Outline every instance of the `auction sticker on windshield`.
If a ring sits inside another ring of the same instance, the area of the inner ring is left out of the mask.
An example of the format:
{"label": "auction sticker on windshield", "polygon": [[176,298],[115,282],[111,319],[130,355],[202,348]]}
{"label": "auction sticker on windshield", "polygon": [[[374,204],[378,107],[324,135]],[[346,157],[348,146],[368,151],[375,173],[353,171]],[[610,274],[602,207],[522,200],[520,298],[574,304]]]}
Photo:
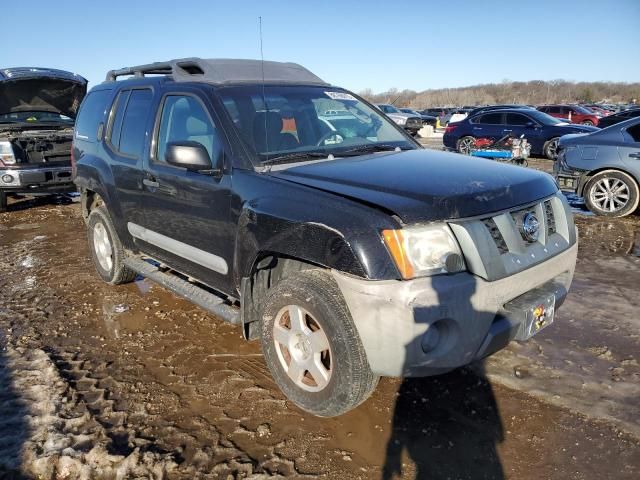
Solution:
{"label": "auction sticker on windshield", "polygon": [[344,100],[357,101],[357,100],[353,95],[344,92],[328,91],[323,92],[330,98],[336,100]]}

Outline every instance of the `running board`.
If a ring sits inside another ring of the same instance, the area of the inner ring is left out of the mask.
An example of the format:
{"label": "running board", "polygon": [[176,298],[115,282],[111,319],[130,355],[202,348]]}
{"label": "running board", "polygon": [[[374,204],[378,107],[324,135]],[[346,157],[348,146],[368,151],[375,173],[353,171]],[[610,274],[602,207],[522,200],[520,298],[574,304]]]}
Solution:
{"label": "running board", "polygon": [[223,299],[212,293],[202,288],[174,275],[168,274],[161,271],[154,265],[136,257],[124,258],[124,264],[129,268],[139,274],[155,282],[174,293],[190,301],[218,317],[230,323],[240,325],[240,310],[225,303]]}

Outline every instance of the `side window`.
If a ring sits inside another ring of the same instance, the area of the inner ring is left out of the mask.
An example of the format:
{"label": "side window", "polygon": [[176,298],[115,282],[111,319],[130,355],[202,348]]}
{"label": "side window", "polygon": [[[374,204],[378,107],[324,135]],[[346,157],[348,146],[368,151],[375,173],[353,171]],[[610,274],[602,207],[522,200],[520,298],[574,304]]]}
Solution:
{"label": "side window", "polygon": [[553,106],[548,108],[548,113],[557,114],[563,113],[561,111],[561,108],[556,106]]}
{"label": "side window", "polygon": [[119,148],[122,122],[131,90],[123,90],[118,95],[112,107],[107,135],[107,140],[112,147],[117,151]]}
{"label": "side window", "polygon": [[497,125],[502,124],[502,113],[490,113],[488,114],[482,115],[479,119],[477,123]]}
{"label": "side window", "polygon": [[523,115],[514,113],[507,113],[506,118],[506,124],[516,126],[525,126],[532,121],[527,117]]}
{"label": "side window", "polygon": [[76,138],[87,141],[95,142],[97,138],[98,126],[103,120],[106,108],[106,104],[111,93],[111,90],[91,91],[84,100],[82,104],[76,121],[75,132]]}
{"label": "side window", "polygon": [[634,143],[640,143],[640,123],[635,125],[627,128],[626,133],[632,138]]}
{"label": "side window", "polygon": [[166,147],[168,143],[176,141],[194,141],[203,145],[209,154],[211,159],[215,160],[214,156],[216,141],[215,128],[204,106],[194,97],[186,95],[170,95],[165,97],[158,132],[156,161],[165,162]]}
{"label": "side window", "polygon": [[146,129],[148,116],[151,105],[153,95],[151,89],[137,89],[131,91],[123,117],[118,150],[123,154],[128,156],[137,157],[141,155],[144,147]]}

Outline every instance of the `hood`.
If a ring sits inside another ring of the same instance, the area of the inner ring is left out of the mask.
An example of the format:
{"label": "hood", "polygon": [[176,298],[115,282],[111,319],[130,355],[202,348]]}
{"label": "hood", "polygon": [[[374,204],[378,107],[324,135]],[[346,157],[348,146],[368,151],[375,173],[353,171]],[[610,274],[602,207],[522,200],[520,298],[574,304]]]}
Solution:
{"label": "hood", "polygon": [[80,76],[69,72],[53,69],[21,67],[0,70],[0,114],[12,113],[24,111],[43,111],[62,114],[72,118],[76,116],[79,106],[86,93],[87,87],[87,80]]}
{"label": "hood", "polygon": [[478,158],[431,150],[418,149],[410,151],[382,153],[308,164],[272,172],[270,175],[373,205],[397,215],[407,224],[478,216],[527,204],[551,195],[557,191],[556,184],[550,175],[529,169]]}

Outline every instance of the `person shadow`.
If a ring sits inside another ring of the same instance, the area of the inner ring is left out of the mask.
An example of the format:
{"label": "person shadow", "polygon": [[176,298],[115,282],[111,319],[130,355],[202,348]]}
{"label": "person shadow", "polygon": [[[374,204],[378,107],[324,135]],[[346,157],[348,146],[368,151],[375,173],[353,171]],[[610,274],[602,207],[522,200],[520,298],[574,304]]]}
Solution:
{"label": "person shadow", "polygon": [[1,332],[0,335],[0,479],[25,480],[29,477],[23,473],[22,450],[30,436],[30,427],[28,421],[29,411],[20,393],[14,388],[14,378],[16,373],[12,369],[10,360],[6,354],[6,343]]}
{"label": "person shadow", "polygon": [[[385,464],[382,473],[382,480],[413,478],[417,480],[452,479],[504,479],[505,477],[496,446],[504,440],[504,431],[493,389],[485,374],[484,364],[481,359],[468,366],[451,370],[445,364],[442,369],[451,371],[436,376],[422,377],[405,376],[398,390],[392,422],[392,432],[387,444]],[[475,280],[465,288],[452,290],[451,277],[433,277],[432,285],[438,296],[438,305],[434,307],[414,307],[414,318],[417,323],[429,323],[434,319],[446,317],[457,318],[473,315],[473,319],[485,319],[478,323],[488,325],[495,315],[489,312],[477,312],[473,305],[472,300],[475,289]],[[404,367],[405,374],[415,373],[416,363],[409,364],[407,358],[416,358],[417,348],[422,352],[422,340],[421,336],[407,343]],[[471,359],[476,353],[477,341],[475,347],[464,346],[464,354]],[[440,340],[446,348],[447,337],[456,328],[452,328],[447,335],[441,335]],[[440,366],[436,359],[432,365]],[[456,299],[452,304],[452,293]]]}

